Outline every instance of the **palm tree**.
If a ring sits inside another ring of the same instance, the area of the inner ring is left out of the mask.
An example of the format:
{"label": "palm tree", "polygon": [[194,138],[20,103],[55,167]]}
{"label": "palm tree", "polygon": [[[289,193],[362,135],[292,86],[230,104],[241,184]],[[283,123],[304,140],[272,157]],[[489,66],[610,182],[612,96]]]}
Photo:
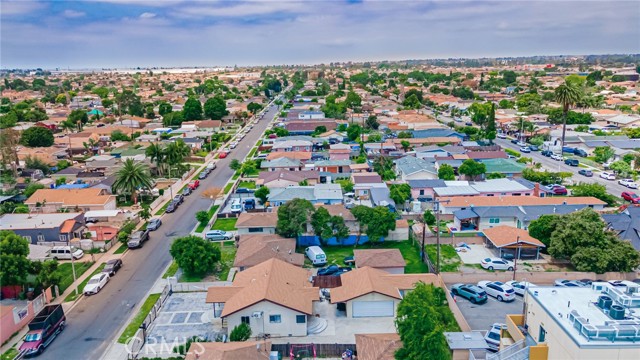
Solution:
{"label": "palm tree", "polygon": [[561,145],[563,148],[565,143],[566,127],[567,115],[570,107],[580,100],[581,95],[581,89],[573,83],[566,81],[555,89],[555,101],[562,105],[563,109],[563,125],[562,134]]}
{"label": "palm tree", "polygon": [[169,165],[169,171],[172,166],[182,163],[185,157],[189,155],[191,149],[180,139],[171,143],[165,148],[165,153],[166,159]]}
{"label": "palm tree", "polygon": [[162,147],[156,143],[152,143],[149,147],[146,148],[145,153],[146,156],[149,157],[152,162],[155,161],[158,173],[160,176],[163,172],[163,166],[166,160],[166,155]]}
{"label": "palm tree", "polygon": [[112,186],[112,188],[116,193],[131,194],[132,201],[135,201],[136,192],[138,188],[152,188],[152,182],[148,167],[146,165],[139,163],[135,163],[132,159],[128,159],[123,163],[123,167],[116,172],[116,179]]}

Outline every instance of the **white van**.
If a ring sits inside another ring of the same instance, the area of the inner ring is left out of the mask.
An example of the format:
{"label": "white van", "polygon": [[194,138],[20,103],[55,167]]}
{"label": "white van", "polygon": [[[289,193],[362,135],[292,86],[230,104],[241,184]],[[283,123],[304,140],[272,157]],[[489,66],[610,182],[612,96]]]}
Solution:
{"label": "white van", "polygon": [[310,246],[305,249],[305,254],[310,260],[314,266],[322,266],[326,264],[327,263],[326,256],[325,252],[318,246]]}
{"label": "white van", "polygon": [[83,257],[84,253],[81,249],[78,249],[72,246],[53,246],[49,252],[49,257],[56,260],[71,260],[72,257],[77,260]]}
{"label": "white van", "polygon": [[234,199],[231,205],[231,212],[234,213],[241,213],[242,211],[242,203],[240,199]]}
{"label": "white van", "polygon": [[600,177],[607,180],[615,180],[616,178],[615,174],[612,172],[605,172],[607,171],[600,173]]}

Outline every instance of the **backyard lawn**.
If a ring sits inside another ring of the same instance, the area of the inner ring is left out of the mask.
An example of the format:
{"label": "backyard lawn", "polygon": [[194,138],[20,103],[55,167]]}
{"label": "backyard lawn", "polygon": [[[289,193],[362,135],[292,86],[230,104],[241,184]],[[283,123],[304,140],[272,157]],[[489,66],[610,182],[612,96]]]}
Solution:
{"label": "backyard lawn", "polygon": [[[59,265],[56,271],[60,274],[60,282],[58,285],[60,294],[64,293],[65,290],[72,284],[74,280],[72,268],[72,264],[70,262],[68,263],[59,264]],[[74,262],[75,268],[76,277],[79,277],[91,267],[95,262]],[[79,286],[78,291],[83,291]]]}
{"label": "backyard lawn", "polygon": [[[326,246],[322,247],[326,254],[328,265],[333,264],[344,266],[344,258],[348,256],[353,256],[353,249],[399,249],[403,256],[407,264],[405,267],[405,273],[425,273],[429,271],[427,265],[421,262],[420,255],[416,246],[412,244],[408,239],[404,241],[387,241],[375,244],[367,243],[360,245],[354,248],[353,246]],[[299,248],[297,252],[304,253],[304,248]],[[305,258],[305,263],[310,266],[312,264]]]}
{"label": "backyard lawn", "polygon": [[83,290],[86,285],[91,277],[96,274],[100,273],[105,266],[105,263],[103,263],[91,274],[83,281],[79,284],[78,289],[78,295],[74,292],[70,293],[65,299],[64,301],[67,302],[76,300],[82,293]]}
{"label": "backyard lawn", "polygon": [[[459,267],[462,263],[460,258],[452,245],[440,245],[440,272],[457,272]],[[437,245],[426,245],[426,252],[428,256],[434,267],[436,266],[437,252]]]}
{"label": "backyard lawn", "polygon": [[256,189],[256,185],[255,182],[251,181],[243,181],[239,183],[238,188]]}
{"label": "backyard lawn", "polygon": [[218,218],[212,226],[211,228],[215,230],[232,231],[237,230],[235,226],[237,221],[237,218]]}

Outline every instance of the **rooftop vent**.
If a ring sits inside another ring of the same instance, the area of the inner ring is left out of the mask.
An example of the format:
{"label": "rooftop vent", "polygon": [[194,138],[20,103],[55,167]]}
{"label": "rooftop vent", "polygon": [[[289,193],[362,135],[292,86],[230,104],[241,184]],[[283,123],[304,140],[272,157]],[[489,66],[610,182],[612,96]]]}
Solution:
{"label": "rooftop vent", "polygon": [[610,309],[613,303],[613,301],[610,297],[602,295],[598,299],[598,304],[597,304],[601,309],[606,310]]}
{"label": "rooftop vent", "polygon": [[619,305],[612,305],[609,312],[609,315],[612,319],[617,320],[623,320],[625,317],[625,308]]}

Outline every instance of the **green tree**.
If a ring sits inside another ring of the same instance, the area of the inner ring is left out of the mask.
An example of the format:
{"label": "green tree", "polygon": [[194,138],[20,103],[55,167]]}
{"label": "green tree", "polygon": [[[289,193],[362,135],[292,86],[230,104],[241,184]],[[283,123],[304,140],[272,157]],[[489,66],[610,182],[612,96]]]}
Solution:
{"label": "green tree", "polygon": [[267,202],[270,191],[268,187],[264,186],[262,186],[255,191],[254,196],[259,199],[261,204],[265,204]]}
{"label": "green tree", "polygon": [[25,166],[30,169],[37,169],[41,170],[44,174],[48,174],[51,172],[51,168],[49,164],[45,163],[44,161],[37,157],[28,155],[25,159]]}
{"label": "green tree", "polygon": [[614,162],[610,165],[610,169],[614,171],[624,177],[628,176],[631,172],[631,168],[630,164],[622,160],[619,160]]}
{"label": "green tree", "polygon": [[379,128],[379,123],[377,119],[377,116],[374,115],[370,115],[367,119],[365,124],[367,128],[371,129],[376,130]]}
{"label": "green tree", "polygon": [[52,131],[46,128],[38,126],[33,126],[23,131],[21,136],[20,143],[25,146],[30,147],[48,147],[53,145],[54,139]]}
{"label": "green tree", "polygon": [[411,145],[409,141],[405,140],[401,140],[400,144],[404,151],[407,152],[411,147]]}
{"label": "green tree", "polygon": [[345,100],[345,104],[347,108],[349,108],[353,109],[361,106],[361,102],[362,100],[360,96],[356,93],[352,91],[351,91],[349,92],[348,92]]}
{"label": "green tree", "polygon": [[235,159],[232,159],[229,165],[229,167],[233,170],[237,171],[241,169],[242,165],[242,164],[239,160]]}
{"label": "green tree", "polygon": [[83,128],[81,127],[86,124],[89,120],[89,119],[88,115],[86,111],[81,109],[76,109],[71,112],[67,117],[67,121],[76,125],[79,131]]}
{"label": "green tree", "polygon": [[443,164],[439,166],[438,171],[438,178],[444,180],[455,180],[455,175],[454,168],[451,166],[447,164]]}
{"label": "green tree", "polygon": [[398,305],[395,324],[403,346],[395,352],[395,358],[401,360],[447,360],[452,358],[444,333],[459,331],[457,323],[447,303],[446,295],[443,289],[433,285],[419,282],[413,291],[407,293]]}
{"label": "green tree", "polygon": [[6,114],[1,116],[0,117],[0,129],[3,129],[10,128],[16,125],[18,121],[18,117],[15,111],[11,111]]}
{"label": "green tree", "polygon": [[366,225],[366,233],[370,241],[374,242],[383,240],[391,230],[395,230],[396,226],[396,221],[394,213],[391,212],[387,206],[378,206],[373,208],[371,216]]}
{"label": "green tree", "polygon": [[232,342],[240,342],[248,340],[251,336],[252,335],[252,331],[250,325],[246,323],[241,323],[233,328],[229,336],[229,340]]}
{"label": "green tree", "polygon": [[164,101],[159,104],[159,109],[158,111],[159,115],[164,116],[172,112],[172,105]]}
{"label": "green tree", "polygon": [[256,162],[252,160],[246,160],[241,166],[240,171],[242,175],[254,173],[256,169]]}
{"label": "green tree", "polygon": [[473,180],[486,173],[486,168],[485,164],[476,161],[472,159],[466,159],[459,168],[458,171],[460,174],[464,175]]}
{"label": "green tree", "polygon": [[204,112],[206,117],[214,120],[219,120],[230,113],[226,110],[226,103],[224,99],[220,96],[216,96],[208,99],[205,103],[204,108]]}
{"label": "green tree", "polygon": [[412,109],[418,109],[422,107],[422,105],[418,98],[415,94],[413,94],[405,98],[402,104],[405,108]]}
{"label": "green tree", "polygon": [[577,86],[575,82],[566,81],[555,89],[555,100],[562,106],[563,112],[563,125],[561,143],[563,147],[565,143],[566,126],[567,122],[567,114],[571,106],[577,103],[580,99],[582,95],[581,89]]}
{"label": "green tree", "polygon": [[247,106],[247,110],[253,114],[255,114],[259,112],[259,111],[263,109],[263,106],[260,104],[254,102],[250,102]]}
{"label": "green tree", "polygon": [[150,189],[152,185],[151,177],[147,166],[141,163],[135,163],[133,159],[126,159],[123,164],[123,165],[116,173],[116,178],[112,186],[113,191],[119,194],[131,194],[131,201],[135,201],[136,193],[139,188],[145,188]]}
{"label": "green tree", "polygon": [[488,118],[485,130],[485,138],[492,144],[494,139],[495,140],[497,132],[496,128],[495,113],[495,105],[492,101],[492,103],[490,103],[490,109]]}
{"label": "green tree", "polygon": [[616,197],[608,193],[605,186],[597,183],[585,183],[581,182],[573,186],[571,190],[571,196],[590,197],[594,197],[601,200],[606,202],[608,206],[612,207],[617,205],[618,202]]}
{"label": "green tree", "polygon": [[354,191],[354,183],[349,179],[343,179],[339,180],[336,180],[336,183],[340,184],[343,192],[345,193],[349,193]]}
{"label": "green tree", "polygon": [[599,146],[594,149],[594,154],[596,162],[603,163],[607,162],[610,159],[615,155],[615,152],[611,147],[607,146]]}
{"label": "green tree", "polygon": [[55,103],[58,104],[66,105],[68,101],[67,96],[64,94],[58,94],[55,99]]}
{"label": "green tree", "polygon": [[45,187],[44,185],[37,183],[31,183],[25,188],[24,192],[24,196],[28,198],[32,196],[36,191],[40,189],[44,189]]}
{"label": "green tree", "polygon": [[297,236],[304,233],[308,222],[315,209],[311,202],[304,199],[296,198],[288,202],[278,208],[278,218],[276,228],[276,233],[287,238],[297,238]]}
{"label": "green tree", "polygon": [[513,71],[507,70],[502,73],[503,79],[504,80],[506,84],[511,84],[515,83],[517,78],[517,74]]}
{"label": "green tree", "polygon": [[202,224],[206,224],[207,223],[209,219],[208,212],[203,210],[196,212],[195,217],[198,222]]}
{"label": "green tree", "polygon": [[311,219],[310,223],[315,235],[322,238],[322,236],[327,230],[330,226],[331,216],[325,207],[320,207],[311,215]]}
{"label": "green tree", "polygon": [[4,286],[9,285],[23,285],[26,281],[27,276],[31,269],[31,263],[27,257],[29,253],[29,242],[24,238],[11,231],[0,231],[0,262],[2,265],[0,268],[0,281]]}
{"label": "green tree", "polygon": [[160,145],[156,143],[151,143],[145,150],[145,155],[149,158],[151,162],[155,162],[156,166],[156,170],[160,176],[163,174],[163,169],[166,159],[166,154],[164,150]]}
{"label": "green tree", "polygon": [[199,120],[203,119],[203,115],[202,105],[199,100],[193,97],[189,97],[189,99],[185,102],[183,110],[183,116],[186,121]]}
{"label": "green tree", "polygon": [[35,261],[31,262],[32,270],[31,268],[31,273],[36,275],[36,283],[45,288],[60,284],[62,277],[61,273],[57,271],[58,267],[58,262],[55,260],[48,260],[44,261]]}
{"label": "green tree", "polygon": [[163,125],[167,127],[179,127],[185,120],[184,115],[182,111],[174,111],[176,112],[171,112],[164,115],[163,116]]}
{"label": "green tree", "polygon": [[111,132],[110,137],[111,141],[130,141],[130,138],[120,130],[115,130]]}
{"label": "green tree", "polygon": [[548,247],[550,244],[551,235],[556,228],[556,227],[560,225],[562,218],[556,215],[541,215],[538,219],[531,221],[531,222],[528,228],[529,235],[539,240]]}
{"label": "green tree", "polygon": [[435,216],[431,210],[425,210],[425,212],[423,214],[423,220],[426,224],[430,226],[435,225],[436,221],[436,217]]}
{"label": "green tree", "polygon": [[411,186],[405,183],[403,184],[394,184],[390,185],[390,193],[389,197],[395,202],[397,207],[404,207],[405,202],[411,198]]}
{"label": "green tree", "polygon": [[145,221],[148,221],[152,216],[149,206],[150,205],[144,204],[143,203],[141,211],[138,214],[139,217]]}
{"label": "green tree", "polygon": [[361,126],[356,124],[351,124],[347,129],[347,136],[349,140],[353,141],[357,140],[360,136],[362,132],[362,128]]}
{"label": "green tree", "polygon": [[196,236],[186,236],[174,240],[170,249],[170,253],[180,268],[187,275],[204,275],[214,270],[221,257],[220,248],[211,242]]}

